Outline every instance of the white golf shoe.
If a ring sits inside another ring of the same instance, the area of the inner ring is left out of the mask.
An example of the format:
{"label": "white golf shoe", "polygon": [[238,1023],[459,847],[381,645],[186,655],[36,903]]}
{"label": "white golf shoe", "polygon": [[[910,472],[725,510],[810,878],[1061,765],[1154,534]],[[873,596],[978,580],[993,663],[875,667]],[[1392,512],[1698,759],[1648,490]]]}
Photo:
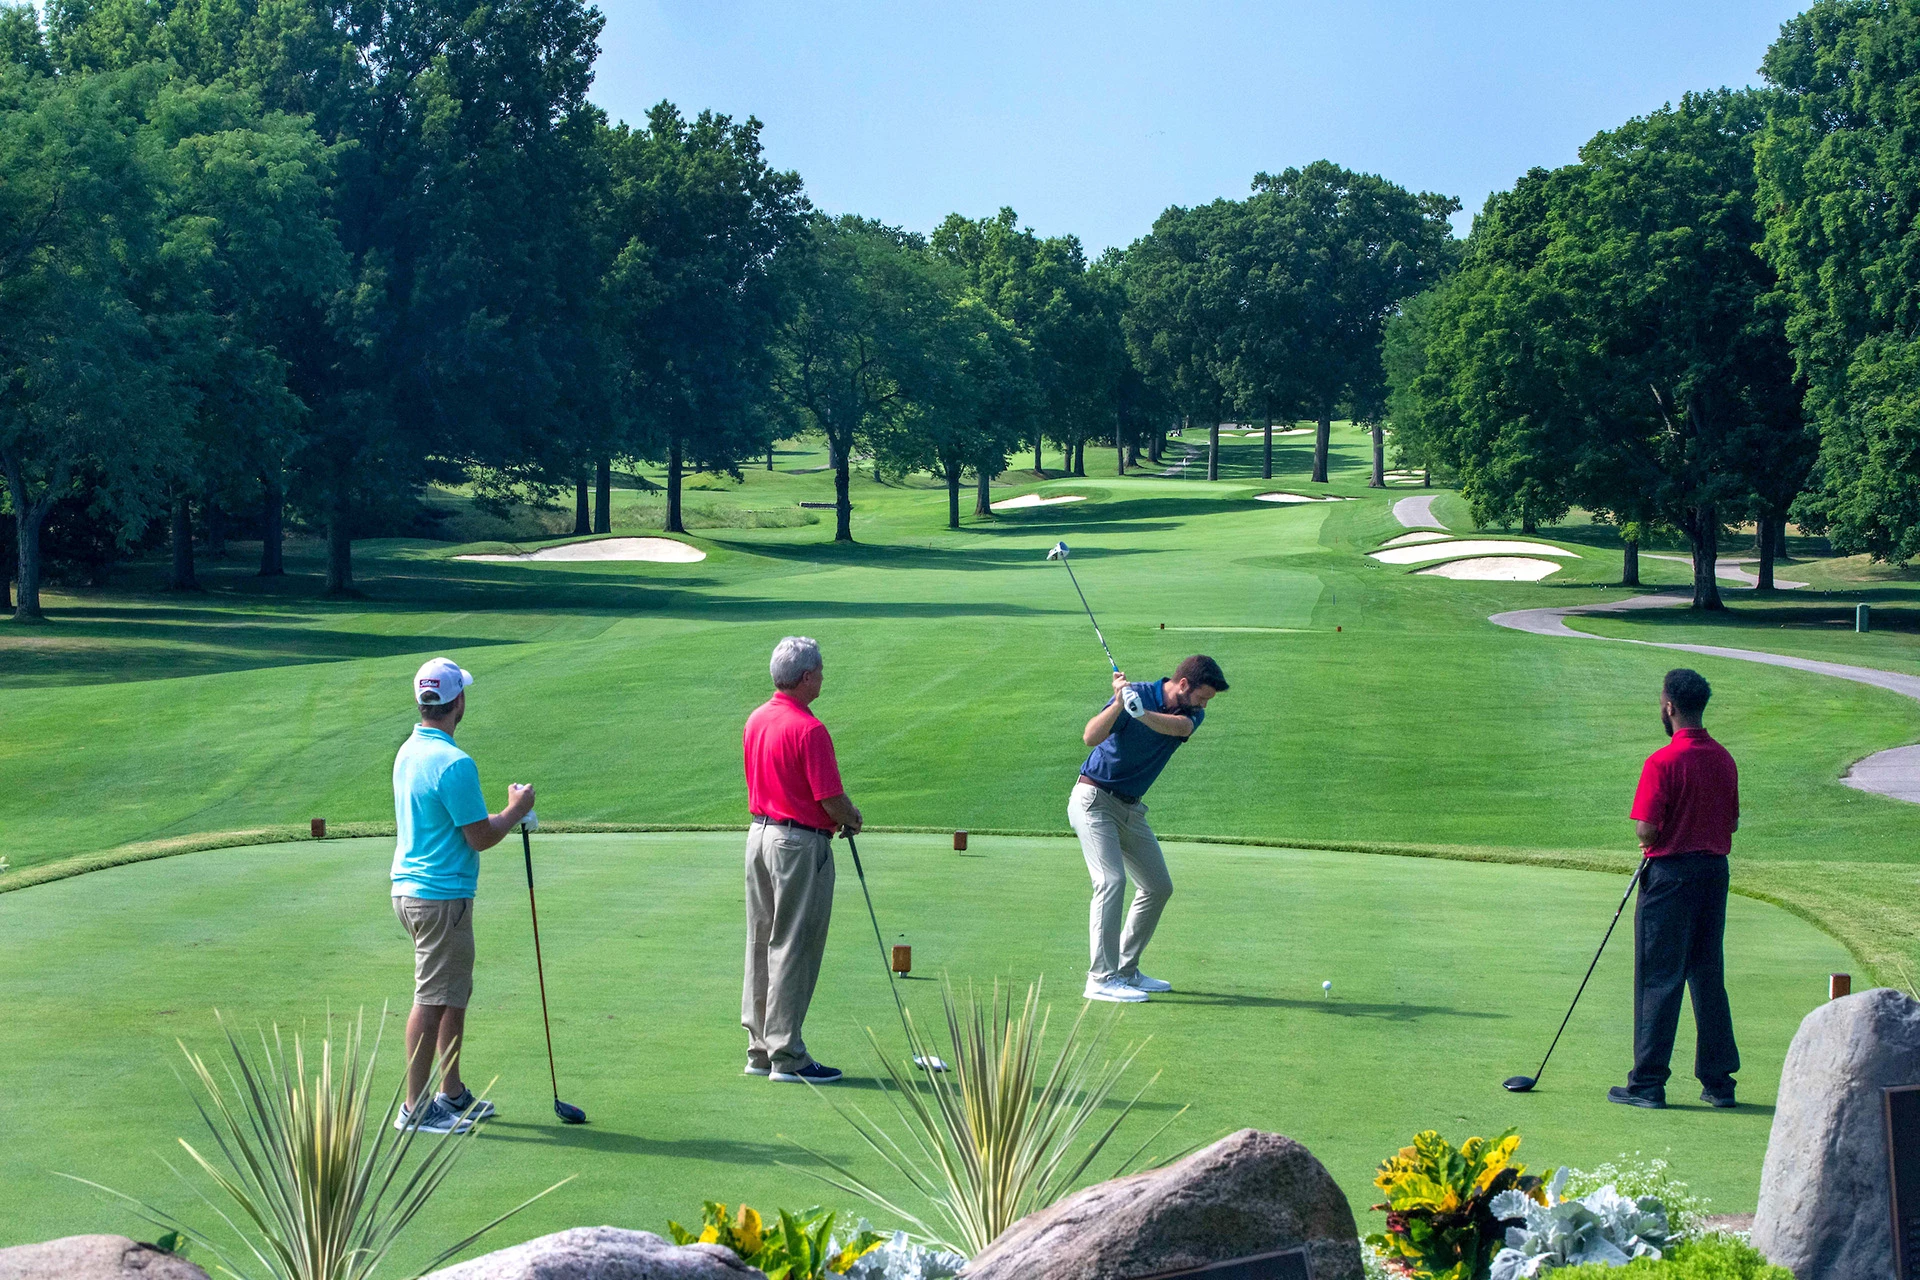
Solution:
{"label": "white golf shoe", "polygon": [[1150,993],[1166,993],[1173,991],[1173,985],[1166,981],[1149,976],[1137,971],[1128,982],[1139,991]]}
{"label": "white golf shoe", "polygon": [[1118,1003],[1139,1003],[1148,1001],[1147,992],[1117,977],[1103,981],[1089,977],[1083,992],[1083,999]]}

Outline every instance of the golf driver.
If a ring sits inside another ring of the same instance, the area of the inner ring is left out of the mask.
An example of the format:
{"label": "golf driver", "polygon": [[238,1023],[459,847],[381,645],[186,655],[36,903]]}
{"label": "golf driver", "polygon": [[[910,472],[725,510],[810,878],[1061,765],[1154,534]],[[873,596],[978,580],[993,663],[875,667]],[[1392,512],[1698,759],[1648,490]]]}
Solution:
{"label": "golf driver", "polygon": [[[1066,569],[1094,629],[1097,637],[1114,673],[1118,674],[1120,670],[1107,644],[1069,562],[1070,551],[1065,541],[1057,541],[1054,547],[1047,552],[1047,560],[1059,560]],[[1128,713],[1136,717],[1142,713],[1143,706],[1137,692],[1129,688],[1122,695],[1123,703]]]}
{"label": "golf driver", "polygon": [[523,843],[531,920],[536,953],[536,963],[550,1071],[555,1113],[565,1124],[587,1124],[587,1118],[583,1110],[559,1099],[544,981],[544,977],[535,901],[533,871],[531,859],[530,831],[537,828],[537,817],[531,811],[520,825]]}
{"label": "golf driver", "polygon": [[1599,947],[1549,1048],[1534,1076],[1514,1076],[1503,1081],[1503,1088],[1512,1092],[1528,1092],[1534,1089],[1575,1008],[1622,913],[1626,904],[1643,875],[1648,859],[1643,855],[1642,863],[1638,865],[1620,902]]}
{"label": "golf driver", "polygon": [[[852,831],[843,833],[847,840],[872,923],[883,963],[904,1031],[910,1027],[899,993],[865,877],[863,868]],[[929,1055],[915,1055],[914,1064],[924,1070],[943,1072],[951,1069],[940,1058]]]}

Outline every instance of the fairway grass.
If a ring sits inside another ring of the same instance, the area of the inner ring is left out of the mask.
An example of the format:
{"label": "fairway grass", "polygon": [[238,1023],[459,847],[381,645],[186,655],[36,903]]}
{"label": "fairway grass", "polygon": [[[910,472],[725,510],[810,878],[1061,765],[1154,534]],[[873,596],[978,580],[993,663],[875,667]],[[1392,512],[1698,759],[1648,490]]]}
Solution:
{"label": "fairway grass", "polygon": [[[0,628],[0,975],[10,1011],[0,1042],[0,1204],[0,1244],[105,1226],[111,1213],[47,1169],[160,1195],[159,1151],[192,1123],[166,1058],[173,1034],[211,1048],[215,1005],[247,1025],[407,1003],[406,954],[384,900],[392,837],[275,844],[320,816],[341,836],[391,830],[391,756],[410,728],[407,678],[425,657],[448,654],[478,676],[461,735],[496,806],[513,780],[537,784],[543,820],[579,826],[729,826],[734,833],[546,835],[538,846],[564,1092],[595,1119],[578,1132],[549,1125],[516,857],[489,856],[479,916],[483,954],[472,1075],[501,1073],[504,1110],[427,1234],[444,1239],[569,1173],[582,1174],[505,1237],[598,1220],[655,1230],[709,1198],[794,1207],[835,1197],[771,1162],[807,1160],[782,1135],[855,1159],[845,1131],[809,1094],[738,1080],[740,723],[767,694],[766,656],[782,634],[817,636],[827,659],[822,701],[852,797],[878,827],[979,831],[971,859],[932,837],[874,833],[865,845],[883,923],[915,945],[914,1007],[931,1011],[934,976],[1046,980],[1058,1016],[1073,1011],[1085,963],[1086,870],[1064,820],[1085,720],[1106,698],[1109,671],[1070,581],[1044,550],[1062,538],[1113,651],[1134,679],[1158,677],[1196,648],[1216,656],[1232,684],[1150,797],[1156,830],[1207,844],[1171,850],[1177,892],[1148,969],[1185,989],[1125,1017],[1127,1036],[1152,1035],[1153,1115],[1190,1103],[1173,1149],[1252,1123],[1307,1141],[1363,1209],[1371,1166],[1423,1126],[1457,1136],[1520,1125],[1529,1162],[1589,1164],[1628,1151],[1665,1155],[1725,1211],[1751,1208],[1781,1054],[1833,968],[1900,984],[1920,968],[1920,809],[1839,785],[1853,760],[1920,738],[1920,705],[1881,690],[1752,663],[1517,633],[1486,622],[1497,611],[1613,600],[1687,582],[1687,565],[1642,558],[1643,589],[1620,589],[1617,531],[1573,519],[1540,539],[1579,552],[1544,582],[1450,580],[1368,558],[1407,532],[1390,511],[1412,488],[1367,489],[1368,440],[1337,430],[1330,485],[1310,484],[1311,433],[1276,437],[1274,478],[1261,478],[1259,438],[1225,440],[1214,484],[1194,440],[1172,442],[1165,479],[1089,449],[1087,477],[1009,471],[990,496],[1056,498],[946,528],[943,486],[854,472],[854,545],[831,543],[831,478],[818,451],[783,445],[773,470],[693,477],[687,494],[697,563],[460,561],[572,542],[555,511],[495,520],[441,493],[465,542],[367,540],[355,544],[358,599],[322,600],[318,545],[289,544],[289,578],[260,581],[241,556],[200,565],[206,592],[167,595],[159,564],[133,565],[109,589],[51,593],[46,626]],[[1497,1080],[1535,1067],[1637,858],[1626,813],[1642,759],[1663,742],[1655,704],[1661,673],[1684,660],[1715,684],[1709,724],[1741,763],[1744,812],[1734,860],[1734,1000],[1752,1111],[1639,1113],[1601,1101],[1626,1067],[1631,949],[1617,938],[1538,1095],[1503,1095]],[[1799,538],[1787,576],[1813,585],[1769,600],[1736,588],[1719,618],[1674,609],[1575,620],[1598,635],[1733,645],[1920,673],[1920,588],[1911,572],[1821,556]],[[813,1033],[825,1058],[869,1077],[853,1027],[892,1018],[855,883],[845,876]],[[659,537],[659,493],[615,489],[614,535]],[[1423,490],[1453,538],[1476,532],[1458,493]],[[1858,600],[1874,604],[1876,631],[1847,630]],[[1258,501],[1272,491],[1353,499],[1291,504]]]}
{"label": "fairway grass", "polygon": [[[1621,876],[1395,857],[1169,843],[1176,890],[1148,962],[1180,990],[1121,1013],[1117,1042],[1144,1042],[1137,1082],[1157,1073],[1128,1151],[1182,1106],[1191,1106],[1156,1148],[1162,1156],[1249,1124],[1296,1136],[1326,1162],[1371,1230],[1371,1168],[1423,1126],[1458,1136],[1519,1126],[1529,1163],[1591,1165],[1625,1152],[1664,1156],[1723,1212],[1752,1209],[1785,1045],[1846,953],[1828,937],[1772,907],[1736,897],[1729,923],[1729,983],[1744,1060],[1741,1110],[1725,1114],[1696,1103],[1686,1073],[1693,1031],[1683,1022],[1670,1111],[1608,1107],[1604,1089],[1624,1078],[1631,1045],[1631,948],[1616,938],[1536,1094],[1507,1095],[1498,1080],[1535,1069],[1624,884]],[[501,1106],[415,1238],[411,1260],[566,1175],[578,1179],[509,1225],[498,1244],[588,1222],[657,1230],[696,1215],[702,1198],[792,1207],[846,1198],[781,1163],[811,1165],[800,1145],[881,1175],[821,1095],[740,1075],[745,1039],[737,1025],[741,936],[739,833],[536,836],[542,932],[562,1095],[588,1111],[589,1127],[562,1128],[551,1115],[519,850],[506,845],[486,856],[476,914],[479,954],[467,1071]],[[10,1206],[0,1244],[97,1229],[149,1234],[128,1213],[52,1173],[71,1172],[188,1211],[159,1157],[198,1125],[175,1068],[175,1036],[209,1055],[220,1045],[212,1008],[245,1030],[407,1008],[411,957],[384,897],[390,840],[358,839],[206,851],[104,871],[0,897],[0,970],[9,976],[0,1202]],[[1086,872],[1073,840],[975,837],[964,855],[938,837],[870,834],[861,848],[886,941],[912,945],[915,971],[902,987],[918,1019],[937,1022],[937,982],[1044,981],[1057,1028],[1076,1013],[1085,964]],[[898,1052],[900,1036],[857,882],[842,854],[833,930],[807,1035],[811,1048],[854,1078],[830,1096],[869,1110],[881,1105],[861,1027]],[[399,1065],[397,1015],[384,1050],[383,1089]]]}

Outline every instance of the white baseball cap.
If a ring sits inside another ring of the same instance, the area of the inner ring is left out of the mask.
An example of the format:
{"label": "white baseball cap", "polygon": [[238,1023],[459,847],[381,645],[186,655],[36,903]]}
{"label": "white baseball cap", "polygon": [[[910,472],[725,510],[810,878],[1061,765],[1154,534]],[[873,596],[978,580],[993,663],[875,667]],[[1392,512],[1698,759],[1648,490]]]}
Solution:
{"label": "white baseball cap", "polygon": [[419,668],[414,679],[415,702],[420,705],[442,705],[456,700],[473,682],[473,675],[450,660],[442,657],[429,660]]}

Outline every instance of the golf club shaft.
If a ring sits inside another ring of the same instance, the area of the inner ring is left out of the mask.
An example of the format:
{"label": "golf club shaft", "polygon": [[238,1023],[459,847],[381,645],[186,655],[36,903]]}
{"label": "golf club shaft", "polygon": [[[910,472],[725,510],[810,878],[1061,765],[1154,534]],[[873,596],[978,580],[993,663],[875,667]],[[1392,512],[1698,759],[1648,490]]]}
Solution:
{"label": "golf club shaft", "polygon": [[542,1007],[543,1021],[554,1097],[557,1103],[557,1075],[551,1041],[551,1034],[544,983],[543,964],[537,918],[529,833],[524,825],[521,829],[530,907],[530,916],[536,955],[536,968]]}
{"label": "golf club shaft", "polygon": [[1066,567],[1077,593],[1081,599],[1085,610],[1095,630],[1103,651],[1109,659],[1110,665],[1116,673],[1120,670],[1106,642],[1083,591],[1079,585],[1069,562],[1063,558],[1060,562]]}
{"label": "golf club shaft", "polygon": [[1643,875],[1648,860],[1645,855],[1635,871],[1589,967],[1561,1024],[1542,1061],[1535,1077],[1537,1081],[1563,1033],[1580,998],[1594,971],[1626,904]]}
{"label": "golf club shaft", "polygon": [[912,1035],[903,1004],[898,992],[897,984],[864,875],[864,871],[852,832],[848,830],[845,834],[874,929],[877,945],[903,1027],[912,1043]]}

